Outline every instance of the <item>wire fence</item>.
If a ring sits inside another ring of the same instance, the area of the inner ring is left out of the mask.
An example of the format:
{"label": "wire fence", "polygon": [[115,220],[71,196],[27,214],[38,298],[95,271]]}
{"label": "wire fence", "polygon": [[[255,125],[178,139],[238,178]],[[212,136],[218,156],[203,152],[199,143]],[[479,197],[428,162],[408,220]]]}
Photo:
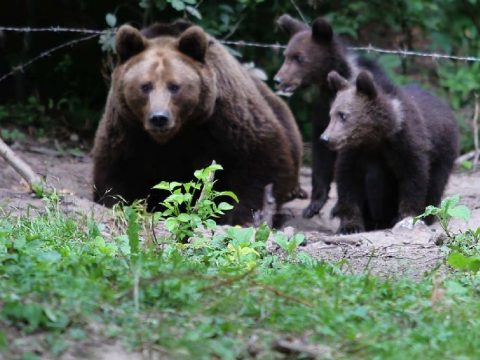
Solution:
{"label": "wire fence", "polygon": [[[29,27],[12,27],[0,26],[0,31],[9,32],[32,33],[50,32],[51,33],[67,33],[88,34],[87,36],[68,41],[45,51],[28,61],[24,63],[13,66],[10,72],[0,76],[0,83],[9,77],[31,65],[37,61],[48,56],[57,51],[100,36],[116,30],[116,28],[112,28],[101,30],[81,28],[69,28],[57,26],[35,28]],[[387,54],[396,55],[404,57],[412,56],[430,58],[434,60],[438,60],[442,59],[446,60],[472,62],[480,62],[480,57],[472,56],[459,56],[455,55],[411,50],[393,49],[385,49],[376,47],[372,45],[357,47],[348,47],[349,50],[371,53]],[[242,47],[250,47],[276,49],[285,49],[286,45],[275,43],[262,43],[258,42],[219,40],[222,44],[229,46]]]}

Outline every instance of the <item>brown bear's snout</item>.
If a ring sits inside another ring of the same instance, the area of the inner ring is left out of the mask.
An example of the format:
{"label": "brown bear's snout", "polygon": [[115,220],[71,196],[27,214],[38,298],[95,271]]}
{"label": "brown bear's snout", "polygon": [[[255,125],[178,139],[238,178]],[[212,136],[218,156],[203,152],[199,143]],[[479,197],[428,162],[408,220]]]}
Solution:
{"label": "brown bear's snout", "polygon": [[273,80],[274,82],[275,88],[279,89],[283,81],[281,77],[277,75],[278,76],[275,76]]}
{"label": "brown bear's snout", "polygon": [[169,127],[169,125],[171,117],[169,112],[152,112],[150,116],[149,121],[151,126],[155,129],[161,130]]}

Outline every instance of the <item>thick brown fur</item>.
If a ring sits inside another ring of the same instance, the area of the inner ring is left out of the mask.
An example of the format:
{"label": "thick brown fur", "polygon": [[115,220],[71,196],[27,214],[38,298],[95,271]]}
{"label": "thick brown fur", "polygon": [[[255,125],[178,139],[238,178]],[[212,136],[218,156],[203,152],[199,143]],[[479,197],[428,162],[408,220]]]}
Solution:
{"label": "thick brown fur", "polygon": [[224,170],[218,173],[216,188],[236,192],[240,201],[228,215],[220,220],[232,224],[244,224],[252,221],[252,211],[261,209],[265,185],[273,182],[276,201],[279,206],[289,199],[298,187],[298,175],[302,153],[300,135],[293,116],[286,105],[236,61],[220,43],[197,26],[188,26],[183,30],[169,30],[160,26],[143,31],[148,38],[132,27],[122,26],[117,33],[117,51],[121,62],[114,70],[104,115],[97,131],[93,152],[94,166],[95,201],[111,206],[119,200],[111,195],[119,195],[129,202],[138,199],[148,198],[149,209],[153,209],[165,195],[150,188],[161,181],[190,181],[195,170],[208,165],[214,160],[224,166]]}
{"label": "thick brown fur", "polygon": [[337,93],[330,112],[330,123],[322,136],[332,148],[338,152],[335,175],[338,193],[338,202],[331,214],[341,219],[339,233],[347,233],[392,227],[394,223],[407,217],[412,217],[421,214],[427,205],[438,206],[459,149],[459,134],[458,127],[452,112],[446,104],[436,97],[413,85],[397,88],[393,93],[387,94],[375,83],[370,73],[363,71],[358,76],[354,84],[350,84],[336,72],[329,73],[328,79],[333,92]]}
{"label": "thick brown fur", "polygon": [[359,57],[349,53],[343,41],[336,35],[328,22],[321,18],[317,18],[310,28],[302,22],[287,15],[282,15],[277,22],[280,28],[289,35],[290,39],[284,54],[286,59],[275,77],[275,81],[279,90],[291,94],[300,88],[316,84],[320,91],[320,96],[316,105],[313,121],[312,156],[312,188],[311,201],[303,213],[303,217],[310,218],[320,211],[327,199],[334,173],[334,166],[336,153],[329,150],[325,144],[320,141],[320,136],[328,125],[330,105],[334,97],[333,92],[328,88],[327,76],[330,71],[334,70],[347,79],[352,79],[362,69],[367,69],[372,73],[377,83],[387,92],[393,91],[393,85],[375,62]]}

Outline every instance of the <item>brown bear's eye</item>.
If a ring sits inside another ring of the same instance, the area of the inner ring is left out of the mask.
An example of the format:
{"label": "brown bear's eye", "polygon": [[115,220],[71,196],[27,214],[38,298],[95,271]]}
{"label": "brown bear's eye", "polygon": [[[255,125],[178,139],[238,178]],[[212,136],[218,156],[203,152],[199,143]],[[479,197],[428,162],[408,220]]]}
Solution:
{"label": "brown bear's eye", "polygon": [[167,87],[169,91],[173,94],[177,93],[180,89],[180,86],[176,84],[169,84]]}
{"label": "brown bear's eye", "polygon": [[153,89],[153,84],[150,82],[148,82],[141,85],[141,91],[145,94],[146,94],[150,93]]}
{"label": "brown bear's eye", "polygon": [[338,112],[338,115],[342,122],[345,122],[347,120],[348,116],[346,113],[342,112]]}

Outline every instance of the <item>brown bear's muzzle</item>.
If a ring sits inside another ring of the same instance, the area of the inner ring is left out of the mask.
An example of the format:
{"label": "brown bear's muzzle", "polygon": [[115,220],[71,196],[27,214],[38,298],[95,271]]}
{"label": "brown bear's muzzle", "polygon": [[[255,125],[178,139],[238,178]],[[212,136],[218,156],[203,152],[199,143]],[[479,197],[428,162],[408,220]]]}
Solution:
{"label": "brown bear's muzzle", "polygon": [[154,112],[150,114],[149,121],[149,126],[151,130],[156,131],[163,131],[167,130],[172,127],[171,113],[164,111],[162,112]]}

